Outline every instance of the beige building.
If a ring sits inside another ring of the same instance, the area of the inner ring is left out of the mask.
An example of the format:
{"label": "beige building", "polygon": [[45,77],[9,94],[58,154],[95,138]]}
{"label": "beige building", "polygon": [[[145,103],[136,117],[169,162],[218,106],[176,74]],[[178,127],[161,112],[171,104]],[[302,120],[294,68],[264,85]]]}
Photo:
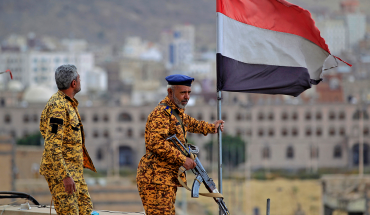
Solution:
{"label": "beige building", "polygon": [[[364,141],[365,165],[369,165],[369,146],[370,140],[368,107],[364,114],[364,118],[361,129],[358,106],[350,104],[342,104],[288,105],[284,104],[251,106],[247,108],[237,105],[222,105],[223,118],[226,122],[225,134],[240,135],[248,144],[250,165],[254,169],[260,168],[313,169],[324,167],[333,168],[343,168],[357,166],[359,155],[358,144],[362,133]],[[80,105],[79,109],[85,129],[87,148],[97,168],[103,170],[109,170],[121,167],[127,167],[135,169],[141,157],[145,152],[144,131],[147,117],[155,105],[142,106],[88,107]],[[1,107],[0,112],[0,130],[16,138],[20,138],[39,131],[39,117],[45,104],[35,104],[26,108],[20,107]],[[217,113],[216,106],[202,105],[197,105],[187,108],[186,113],[196,118],[211,122],[216,120]],[[210,164],[205,159],[208,152],[203,149],[203,144],[211,140],[217,140],[216,134],[206,136],[194,134],[189,134],[188,138],[194,141],[200,146],[202,153],[201,159],[206,167]]]}

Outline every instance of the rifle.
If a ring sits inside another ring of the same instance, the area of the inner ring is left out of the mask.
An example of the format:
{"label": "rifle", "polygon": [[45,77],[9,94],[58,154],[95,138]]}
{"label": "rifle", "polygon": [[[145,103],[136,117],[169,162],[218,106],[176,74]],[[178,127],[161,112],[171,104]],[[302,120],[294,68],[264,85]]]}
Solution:
{"label": "rifle", "polygon": [[[197,154],[199,151],[198,147],[190,145],[188,150],[175,135],[175,134],[165,139],[172,142],[185,156],[193,159],[196,164],[196,167],[190,170],[196,175],[192,188],[192,189],[188,188],[181,179],[182,178],[178,177],[179,183],[191,192],[191,198],[197,198],[201,195],[209,197],[212,197],[219,206],[220,209],[224,215],[231,215],[225,204],[223,200],[223,195],[219,193],[214,182],[212,178],[210,178],[196,155],[195,157],[192,153]],[[210,193],[199,193],[199,189],[202,182]],[[186,171],[185,167],[180,167],[178,176],[179,175]]]}

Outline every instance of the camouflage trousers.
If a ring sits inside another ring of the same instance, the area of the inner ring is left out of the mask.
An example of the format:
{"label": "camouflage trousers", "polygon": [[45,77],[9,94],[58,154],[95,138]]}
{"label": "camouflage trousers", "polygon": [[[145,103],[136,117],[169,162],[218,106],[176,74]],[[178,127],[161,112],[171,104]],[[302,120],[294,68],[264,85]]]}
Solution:
{"label": "camouflage trousers", "polygon": [[159,184],[138,183],[138,188],[139,194],[141,198],[146,215],[175,215],[175,204],[177,188],[176,186],[171,186]]}
{"label": "camouflage trousers", "polygon": [[47,183],[48,181],[49,188],[53,198],[54,204],[55,209],[58,215],[90,215],[92,211],[92,207],[93,207],[92,203],[85,180],[81,182],[75,182],[76,187],[76,191],[72,194],[66,193],[63,181],[53,180],[55,179],[46,178]]}

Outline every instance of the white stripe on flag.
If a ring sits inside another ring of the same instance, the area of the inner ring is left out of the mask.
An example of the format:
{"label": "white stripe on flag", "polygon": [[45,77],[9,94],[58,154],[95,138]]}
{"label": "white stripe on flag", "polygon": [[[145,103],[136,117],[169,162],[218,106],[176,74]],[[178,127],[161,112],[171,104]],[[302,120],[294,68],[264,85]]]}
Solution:
{"label": "white stripe on flag", "polygon": [[230,18],[219,12],[217,16],[223,16],[223,43],[221,53],[222,55],[244,63],[294,67],[300,67],[307,68],[311,79],[318,80],[322,71],[322,67],[326,58],[328,57],[329,53],[310,41],[302,37],[296,35],[268,30],[245,24]]}

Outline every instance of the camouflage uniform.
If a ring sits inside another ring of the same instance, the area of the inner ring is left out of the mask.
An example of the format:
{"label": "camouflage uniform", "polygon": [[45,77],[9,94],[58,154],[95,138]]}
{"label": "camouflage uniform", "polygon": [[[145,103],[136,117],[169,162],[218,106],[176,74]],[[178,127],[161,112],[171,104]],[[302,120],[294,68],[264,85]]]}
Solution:
{"label": "camouflage uniform", "polygon": [[[77,99],[72,99],[61,91],[57,91],[50,99],[43,110],[40,121],[40,131],[45,140],[45,146],[40,167],[40,174],[44,176],[48,183],[50,191],[53,197],[55,208],[58,214],[91,214],[92,208],[92,204],[83,175],[83,167],[88,168],[96,172],[95,168],[91,160],[85,147],[85,143],[83,127],[80,116],[77,109],[78,103]],[[72,177],[76,185],[76,191],[72,195],[65,192],[63,180],[68,177]]]}
{"label": "camouflage uniform", "polygon": [[[169,106],[158,105],[151,113],[148,117],[145,133],[146,153],[140,160],[137,171],[137,182],[139,193],[141,197],[146,214],[150,215],[159,214],[163,215],[171,214],[175,215],[175,210],[174,206],[176,195],[177,187],[181,186],[177,179],[178,170],[185,162],[186,158],[171,142],[164,140],[171,135],[175,133],[181,142],[185,143],[187,131],[194,133],[201,133],[205,135],[215,132],[215,125],[203,121],[199,121],[184,113],[184,109],[179,108],[167,97],[159,103],[165,103]],[[171,111],[176,111],[184,123],[185,135],[181,125]],[[186,182],[185,173],[180,177]]]}

